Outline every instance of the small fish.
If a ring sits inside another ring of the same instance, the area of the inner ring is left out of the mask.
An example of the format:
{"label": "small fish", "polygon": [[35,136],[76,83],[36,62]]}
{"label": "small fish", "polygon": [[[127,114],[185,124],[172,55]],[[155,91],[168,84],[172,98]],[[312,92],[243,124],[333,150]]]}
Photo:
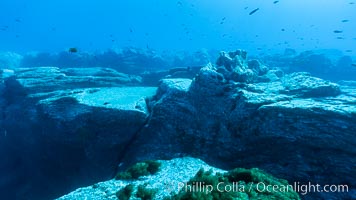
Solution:
{"label": "small fish", "polygon": [[284,32],[286,30],[283,28],[280,30]]}
{"label": "small fish", "polygon": [[133,33],[133,31],[130,27],[129,29],[130,33]]}
{"label": "small fish", "polygon": [[354,67],[356,67],[356,64],[352,63],[354,64],[350,64]]}
{"label": "small fish", "polygon": [[220,24],[223,24],[226,18],[227,17],[223,17],[221,20]]}
{"label": "small fish", "polygon": [[344,31],[339,30],[335,30],[332,32],[337,33],[342,33]]}
{"label": "small fish", "polygon": [[276,4],[280,1],[274,1],[273,4]]}
{"label": "small fish", "polygon": [[349,53],[353,51],[351,50],[346,50],[346,52],[350,52]]}
{"label": "small fish", "polygon": [[248,8],[249,7],[245,7],[244,10],[247,10]]}
{"label": "small fish", "polygon": [[181,1],[179,1],[178,0],[177,5],[182,6],[183,5]]}
{"label": "small fish", "polygon": [[22,22],[21,19],[17,18],[16,20],[15,18],[15,22],[20,23]]}
{"label": "small fish", "polygon": [[78,49],[74,47],[72,47],[68,49],[68,52],[73,53],[77,53],[78,51]]}
{"label": "small fish", "polygon": [[255,13],[260,9],[258,8],[257,8],[253,10],[248,14],[251,15]]}
{"label": "small fish", "polygon": [[5,31],[10,27],[6,25],[7,26],[2,26],[0,29],[0,30]]}
{"label": "small fish", "polygon": [[353,2],[348,3],[351,4],[351,5],[355,3]]}
{"label": "small fish", "polygon": [[338,37],[335,39],[345,39],[342,37]]}
{"label": "small fish", "polygon": [[349,22],[349,20],[345,19],[340,22],[346,23],[344,22]]}

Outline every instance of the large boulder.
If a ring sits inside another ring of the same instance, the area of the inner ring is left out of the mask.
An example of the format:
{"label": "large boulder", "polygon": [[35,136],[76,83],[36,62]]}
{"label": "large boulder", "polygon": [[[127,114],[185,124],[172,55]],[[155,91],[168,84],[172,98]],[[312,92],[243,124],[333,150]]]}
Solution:
{"label": "large boulder", "polygon": [[127,148],[137,136],[142,128],[147,122],[149,115],[146,98],[155,95],[156,87],[137,87],[137,78],[106,69],[67,69],[62,71],[54,67],[43,67],[41,68],[17,69],[12,75],[2,80],[0,87],[2,94],[0,101],[1,108],[0,129],[0,150],[1,156],[0,189],[4,199],[51,199],[75,188],[111,178],[116,171],[118,161],[126,152]]}

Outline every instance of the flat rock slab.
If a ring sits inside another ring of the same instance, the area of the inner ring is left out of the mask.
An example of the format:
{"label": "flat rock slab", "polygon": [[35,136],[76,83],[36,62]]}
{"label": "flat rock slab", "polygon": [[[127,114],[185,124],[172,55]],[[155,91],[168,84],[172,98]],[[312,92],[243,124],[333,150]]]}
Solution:
{"label": "flat rock slab", "polygon": [[89,88],[85,89],[65,90],[57,91],[50,93],[40,93],[28,96],[35,98],[46,98],[38,102],[41,104],[50,104],[63,98],[71,98],[79,104],[91,107],[99,107],[115,109],[124,110],[131,110],[146,111],[145,98],[155,95],[157,88],[155,87],[113,87],[109,88]]}
{"label": "flat rock slab", "polygon": [[79,101],[79,103],[91,106],[98,107],[103,107],[124,110],[138,110],[143,107],[142,102],[145,97],[149,97],[155,95],[157,88],[155,87],[117,87],[115,88],[100,88],[98,91],[88,90],[81,94],[76,94],[72,95]]}
{"label": "flat rock slab", "polygon": [[50,67],[23,68],[19,68],[14,71],[14,78],[25,90],[29,94],[37,93],[42,92],[49,92],[58,90],[73,89],[82,88],[105,87],[132,86],[138,85],[141,81],[141,77],[120,73],[112,69],[106,68],[74,68],[62,69],[57,67],[53,67],[49,66]]}

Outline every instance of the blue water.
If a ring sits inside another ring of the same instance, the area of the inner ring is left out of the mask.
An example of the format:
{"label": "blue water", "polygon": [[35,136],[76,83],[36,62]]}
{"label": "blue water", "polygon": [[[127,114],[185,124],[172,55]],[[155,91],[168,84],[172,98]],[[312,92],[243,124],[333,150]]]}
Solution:
{"label": "blue water", "polygon": [[[101,1],[87,0],[1,0],[0,5],[0,51],[14,51],[20,53],[31,51],[59,52],[74,46],[82,51],[100,51],[112,48],[119,48],[129,46],[162,50],[185,50],[192,51],[203,48],[210,49],[231,49],[242,48],[251,53],[267,52],[279,52],[287,48],[292,48],[297,50],[328,49],[339,49],[350,55],[354,54],[356,41],[356,5],[353,0],[280,0],[277,4],[272,0],[223,0],[219,1],[211,0],[144,0],[105,0]],[[260,9],[251,15],[248,14],[256,8]],[[334,33],[335,29],[343,33]]]}

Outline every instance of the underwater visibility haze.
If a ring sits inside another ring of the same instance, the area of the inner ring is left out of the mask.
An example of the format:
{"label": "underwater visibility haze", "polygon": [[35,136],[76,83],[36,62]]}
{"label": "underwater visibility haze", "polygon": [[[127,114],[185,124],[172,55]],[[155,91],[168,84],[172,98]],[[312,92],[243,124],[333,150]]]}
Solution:
{"label": "underwater visibility haze", "polygon": [[356,199],[356,0],[120,0],[50,0],[1,0],[0,8],[0,199],[8,200],[145,199],[231,199],[246,200],[250,199],[307,200],[323,199],[348,200]]}
{"label": "underwater visibility haze", "polygon": [[[332,0],[302,0],[298,1],[286,0],[277,2],[261,0],[225,0],[217,2],[212,0],[172,1],[154,0],[144,1],[138,0],[126,1],[116,0],[94,1],[66,0],[58,1],[30,0],[32,1],[18,0],[9,1],[5,0],[0,2],[1,51],[8,51],[24,52],[33,51],[59,51],[74,46],[86,51],[104,50],[112,47],[133,46],[143,48],[148,47],[159,50],[195,50],[203,48],[212,49],[233,49],[237,47],[255,52],[258,47],[263,51],[280,51],[286,48],[292,48],[300,50],[336,48],[342,50],[353,50],[356,38],[355,19],[355,6],[351,0]],[[259,11],[249,15],[255,8]],[[333,33],[339,29],[342,33]]]}

